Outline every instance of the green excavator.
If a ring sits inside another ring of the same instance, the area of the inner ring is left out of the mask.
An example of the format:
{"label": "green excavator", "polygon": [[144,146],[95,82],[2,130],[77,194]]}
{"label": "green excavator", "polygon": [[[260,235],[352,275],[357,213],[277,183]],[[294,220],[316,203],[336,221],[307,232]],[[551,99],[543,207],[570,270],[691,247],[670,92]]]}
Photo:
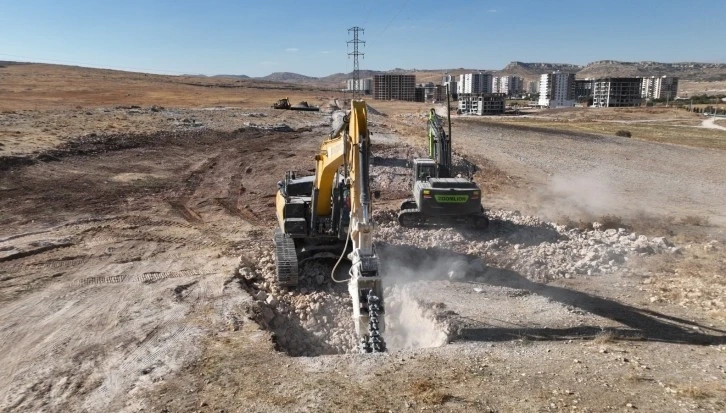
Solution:
{"label": "green excavator", "polygon": [[[450,108],[447,113],[449,130],[448,136],[444,130],[442,118],[436,114],[435,110],[431,109],[428,119],[429,158],[417,158],[413,160],[413,198],[402,202],[398,216],[399,224],[404,227],[413,227],[437,225],[442,226],[462,225],[477,229],[485,229],[489,222],[481,203],[481,189],[472,179],[454,175],[452,160]],[[447,109],[449,106],[449,95],[447,89]]]}

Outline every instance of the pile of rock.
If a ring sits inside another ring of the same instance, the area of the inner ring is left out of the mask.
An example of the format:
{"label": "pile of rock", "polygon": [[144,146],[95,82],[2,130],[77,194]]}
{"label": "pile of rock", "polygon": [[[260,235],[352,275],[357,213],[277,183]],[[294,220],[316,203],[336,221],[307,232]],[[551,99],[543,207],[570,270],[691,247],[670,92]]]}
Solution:
{"label": "pile of rock", "polygon": [[485,265],[512,269],[533,280],[550,280],[560,278],[570,278],[576,275],[596,275],[614,272],[624,268],[631,257],[663,253],[677,253],[681,250],[663,237],[650,238],[630,232],[623,228],[602,230],[597,222],[593,224],[594,230],[584,231],[542,221],[535,217],[524,216],[513,211],[491,211],[487,214],[492,222],[489,231],[477,232],[448,228],[426,229],[402,229],[395,221],[396,211],[379,211],[375,215],[377,224],[375,240],[395,245],[411,245],[423,249],[444,247],[457,253],[480,257]]}
{"label": "pile of rock", "polygon": [[293,356],[312,356],[356,352],[356,342],[352,320],[352,309],[345,284],[333,285],[330,281],[330,268],[322,263],[312,262],[302,268],[300,286],[295,290],[282,289],[276,284],[274,260],[271,249],[263,251],[258,267],[240,266],[239,273],[244,280],[248,292],[254,297],[257,306],[256,321],[273,333],[279,349]]}

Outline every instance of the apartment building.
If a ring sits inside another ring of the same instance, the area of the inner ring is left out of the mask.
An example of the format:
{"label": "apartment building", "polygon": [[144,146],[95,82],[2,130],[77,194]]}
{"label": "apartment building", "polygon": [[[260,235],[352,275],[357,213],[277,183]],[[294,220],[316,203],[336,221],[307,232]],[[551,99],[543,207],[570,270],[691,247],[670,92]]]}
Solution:
{"label": "apartment building", "polygon": [[575,105],[575,73],[555,72],[541,75],[539,85],[539,93],[540,93],[538,105],[542,107],[556,108],[557,107],[570,107]]}
{"label": "apartment building", "polygon": [[515,95],[521,93],[522,89],[522,78],[515,76],[492,76],[492,93],[502,93],[508,96]]}
{"label": "apartment building", "polygon": [[646,100],[657,99],[673,99],[677,97],[678,87],[678,77],[661,76],[661,77],[654,76],[642,78],[641,89],[641,98]]}
{"label": "apartment building", "polygon": [[456,81],[454,76],[450,75],[447,74],[442,77],[442,86],[444,86],[444,89],[448,84],[449,88],[449,92],[452,96],[453,97],[457,95],[457,86],[458,82]]}
{"label": "apartment building", "polygon": [[642,79],[636,77],[607,78],[595,79],[593,83],[593,107],[633,107],[641,105],[641,93]]}
{"label": "apartment building", "polygon": [[393,74],[382,74],[380,75],[375,75],[373,79],[373,97],[377,100],[392,100],[415,101],[416,97],[416,82],[415,75]]}
{"label": "apartment building", "polygon": [[457,84],[457,94],[487,94],[492,93],[492,74],[476,73],[466,74],[460,75]]}
{"label": "apartment building", "polygon": [[346,91],[352,91],[357,90],[365,94],[370,94],[372,90],[372,85],[373,81],[369,78],[365,79],[359,79],[356,87],[356,79],[348,79],[346,83]]}
{"label": "apartment building", "polygon": [[584,79],[580,80],[575,80],[575,95],[576,99],[586,99],[592,96],[593,90],[593,85],[594,81],[591,79]]}
{"label": "apartment building", "polygon": [[529,81],[527,84],[526,92],[531,94],[538,93],[539,89],[539,82],[537,81]]}

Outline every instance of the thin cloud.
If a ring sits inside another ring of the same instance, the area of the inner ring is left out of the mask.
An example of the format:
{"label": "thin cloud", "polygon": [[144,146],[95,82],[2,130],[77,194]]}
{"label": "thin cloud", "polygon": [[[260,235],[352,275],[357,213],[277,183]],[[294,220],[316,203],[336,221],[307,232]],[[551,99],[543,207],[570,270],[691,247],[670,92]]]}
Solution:
{"label": "thin cloud", "polygon": [[495,9],[489,9],[488,12],[491,13],[495,13],[498,11]]}
{"label": "thin cloud", "polygon": [[321,54],[329,54],[333,52],[329,50],[323,50],[325,51],[320,51]]}
{"label": "thin cloud", "polygon": [[299,48],[288,48],[284,50],[287,52],[298,52],[299,50]]}

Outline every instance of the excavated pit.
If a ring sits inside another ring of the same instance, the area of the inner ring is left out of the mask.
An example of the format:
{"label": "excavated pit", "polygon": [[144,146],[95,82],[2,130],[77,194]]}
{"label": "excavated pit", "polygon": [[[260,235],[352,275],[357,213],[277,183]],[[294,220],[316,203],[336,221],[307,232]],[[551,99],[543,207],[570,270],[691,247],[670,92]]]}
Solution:
{"label": "excavated pit", "polygon": [[[280,288],[274,281],[274,257],[271,249],[262,251],[259,264],[241,265],[238,271],[242,286],[256,300],[252,316],[262,327],[271,333],[277,350],[294,357],[310,357],[358,352],[358,343],[355,336],[352,315],[352,304],[347,288],[347,282],[337,283],[332,280],[330,274],[335,261],[308,261],[302,267],[298,287],[294,289]],[[389,351],[439,346],[449,341],[448,327],[438,313],[441,308],[417,300],[409,295],[405,286],[389,285],[384,293],[386,312],[386,330],[384,337]],[[350,264],[343,260],[336,272],[336,280],[346,280]]]}
{"label": "excavated pit", "polygon": [[[454,340],[464,338],[459,336],[460,317],[440,303],[432,302],[415,292],[421,283],[446,281],[457,282],[474,281],[500,285],[495,276],[502,272],[516,274],[521,283],[545,283],[558,278],[605,274],[623,270],[631,257],[662,253],[677,253],[678,249],[663,238],[650,238],[618,229],[584,231],[546,222],[510,211],[488,211],[492,224],[487,231],[446,228],[438,228],[421,230],[400,228],[395,221],[395,210],[383,209],[373,214],[377,224],[375,236],[379,260],[379,269],[384,281],[384,301],[386,328],[383,336],[390,351],[440,346]],[[264,245],[239,267],[239,273],[245,289],[255,298],[254,320],[270,332],[278,350],[293,356],[315,356],[358,352],[352,317],[352,306],[346,283],[334,283],[329,274],[335,262],[310,261],[303,268],[299,287],[291,291],[275,284],[275,263],[271,245]],[[346,280],[349,264],[344,261],[335,277]],[[514,280],[508,280],[506,285],[515,289]]]}

